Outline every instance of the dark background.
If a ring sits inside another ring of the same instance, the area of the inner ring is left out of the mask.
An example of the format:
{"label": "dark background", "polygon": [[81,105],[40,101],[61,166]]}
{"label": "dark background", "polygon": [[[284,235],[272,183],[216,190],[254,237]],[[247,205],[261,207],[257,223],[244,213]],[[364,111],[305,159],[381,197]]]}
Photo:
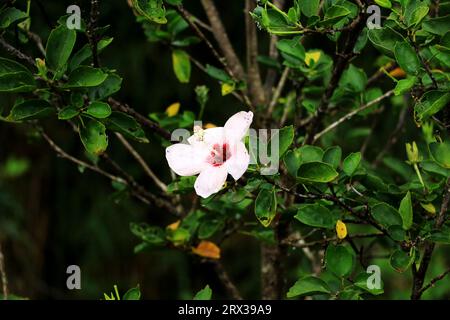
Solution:
{"label": "dark background", "polygon": [[[226,298],[224,290],[210,264],[201,262],[198,257],[167,249],[149,251],[135,255],[132,250],[138,241],[129,230],[128,223],[145,221],[163,226],[175,221],[167,213],[144,205],[132,199],[119,198],[107,180],[91,172],[80,173],[76,166],[57,157],[45,142],[30,134],[27,127],[0,123],[0,240],[5,255],[10,291],[17,295],[33,299],[102,299],[103,292],[110,293],[115,285],[123,292],[139,283],[144,299],[188,299],[208,283],[214,290],[213,298]],[[115,70],[123,77],[122,90],[114,96],[119,100],[128,103],[144,115],[153,112],[163,112],[171,103],[180,102],[182,110],[198,111],[194,90],[195,85],[209,85],[211,98],[204,116],[205,121],[221,125],[231,115],[243,108],[233,96],[220,97],[220,86],[193,66],[191,83],[187,85],[179,84],[172,70],[170,49],[161,44],[149,43],[125,0],[102,0],[100,4],[100,25],[111,25],[106,35],[114,37],[114,41],[101,55],[101,64]],[[237,236],[226,241],[222,248],[223,264],[246,298],[259,298],[259,244],[249,237]],[[31,29],[45,39],[60,16],[65,15],[67,6],[77,4],[82,8],[82,17],[88,17],[89,1],[33,1],[31,8]],[[232,42],[240,57],[244,57],[244,1],[229,1],[216,1]],[[386,286],[384,298],[407,298],[409,293],[410,275],[395,273],[385,260],[379,260]],[[160,143],[149,134],[151,142],[146,145],[135,145],[153,169],[166,182],[170,181],[169,171]],[[83,157],[81,142],[64,123],[56,121],[47,125],[59,144],[69,153]],[[151,191],[155,188],[129,156],[111,137],[109,153],[140,182]],[[80,265],[82,273],[82,290],[69,291],[66,287],[66,268],[73,264]],[[290,256],[292,268],[288,285],[292,284],[309,261],[299,255]],[[447,279],[425,294],[425,298],[441,298],[448,294],[449,280]],[[435,274],[448,265],[448,257],[438,250],[430,269],[430,274]],[[198,44],[193,48],[196,58],[206,63],[216,64],[204,45]],[[198,1],[187,0],[185,5],[201,19],[206,21]],[[356,64],[373,64],[374,50],[370,50]],[[260,31],[260,45],[263,52],[267,52],[268,35]],[[0,95],[1,107],[12,105],[11,97]],[[317,37],[306,47],[323,46],[324,41]],[[379,144],[383,145],[383,125],[393,125],[387,120],[380,125],[380,139]],[[31,46],[25,46],[29,55],[38,56]],[[87,41],[78,36],[77,46],[81,47]],[[400,150],[395,152],[403,153],[403,142],[399,142]],[[369,150],[368,157],[377,156]],[[349,136],[345,145],[351,145]]]}

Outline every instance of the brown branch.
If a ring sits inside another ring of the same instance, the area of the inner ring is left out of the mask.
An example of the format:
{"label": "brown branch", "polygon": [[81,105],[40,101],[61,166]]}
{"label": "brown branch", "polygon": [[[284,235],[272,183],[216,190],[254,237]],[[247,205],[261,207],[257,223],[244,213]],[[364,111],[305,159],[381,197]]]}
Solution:
{"label": "brown branch", "polygon": [[128,105],[118,101],[112,98],[109,98],[108,101],[113,109],[123,112],[131,116],[137,120],[140,124],[148,128],[166,140],[171,140],[171,135],[168,131],[146,117],[136,111]]}
{"label": "brown branch", "polygon": [[[413,263],[413,270],[412,268],[413,278],[413,285],[411,297],[412,300],[419,300],[424,290],[422,290],[425,278],[433,253],[435,247],[435,243],[430,241],[425,242],[425,247],[423,257],[420,263],[419,269],[417,269]],[[448,214],[449,207],[450,201],[450,177],[445,186],[443,199],[440,211],[437,217],[434,225],[435,229],[440,229],[444,223],[446,219],[446,214]]]}
{"label": "brown branch", "polygon": [[8,300],[8,283],[5,265],[4,261],[4,257],[1,245],[1,242],[0,244],[0,273],[2,285],[3,299],[4,300]]}
{"label": "brown branch", "polygon": [[271,116],[277,103],[282,91],[284,87],[289,74],[290,68],[286,67],[283,72],[281,76],[280,80],[275,90],[268,108],[267,113],[267,117]]}
{"label": "brown branch", "polygon": [[439,281],[445,278],[446,275],[450,273],[450,268],[446,270],[446,271],[432,279],[430,282],[430,283],[425,286],[420,290],[420,294],[422,294],[427,290],[432,287]]}
{"label": "brown branch", "polygon": [[350,119],[355,115],[364,110],[380,102],[388,97],[390,97],[394,92],[392,89],[381,96],[363,105],[358,108],[353,110],[349,113],[345,115],[337,120],[320,132],[315,135],[312,140],[313,143],[317,141],[321,136],[335,128],[344,122]]}
{"label": "brown branch", "polygon": [[[293,240],[288,238],[289,239],[284,239],[280,242],[284,245],[286,245],[298,248],[306,248],[321,245],[319,246],[324,246],[331,242],[337,241],[341,239],[334,237],[331,237],[327,238],[314,241],[308,242],[301,241],[304,239]],[[346,239],[357,239],[368,238],[383,237],[386,235],[382,233],[371,233],[369,234],[355,234],[347,237]]]}
{"label": "brown branch", "polygon": [[55,151],[58,156],[62,158],[70,161],[80,166],[84,167],[101,175],[106,177],[112,181],[115,181],[119,183],[126,184],[125,180],[117,176],[111,174],[98,167],[85,162],[72,156],[66,152],[61,148],[42,130],[40,130],[40,135],[44,138],[51,148]]}
{"label": "brown branch", "polygon": [[258,55],[258,40],[256,26],[250,14],[254,9],[256,5],[254,0],[245,0],[245,17],[246,39],[247,72],[247,81],[249,86],[250,94],[252,101],[253,105],[263,105],[266,99],[264,90],[261,79],[259,67],[257,59]]}
{"label": "brown branch", "polygon": [[90,19],[87,28],[86,33],[92,52],[93,63],[93,67],[99,67],[98,49],[97,45],[99,40],[97,33],[97,23],[99,15],[99,0],[91,0]]}
{"label": "brown branch", "polygon": [[149,192],[141,185],[129,174],[118,164],[112,159],[111,159],[107,153],[105,153],[100,156],[108,162],[111,166],[126,182],[132,190],[132,194],[141,200],[146,198],[147,203],[151,203],[160,208],[163,209],[177,217],[182,217],[182,212],[176,207],[167,199],[161,196],[157,196]]}
{"label": "brown branch", "polygon": [[31,66],[35,67],[35,61],[29,56],[23,53],[5,41],[5,39],[0,34],[0,45],[10,54],[16,57],[21,60],[25,61],[26,62]]}
{"label": "brown branch", "polygon": [[[268,99],[269,100],[271,96],[271,92],[276,80],[277,74],[277,70],[270,68],[267,72],[264,84],[264,89],[266,93],[266,95]],[[278,36],[274,35],[271,35],[270,39],[269,48],[269,57],[273,59],[277,59],[278,57],[278,51],[276,47],[276,45],[278,41]],[[273,2],[275,6],[277,6],[281,10],[283,9],[285,0],[274,0]]]}
{"label": "brown branch", "polygon": [[227,62],[231,69],[233,73],[239,80],[243,80],[245,76],[244,70],[241,63],[238,58],[228,37],[228,35],[224,27],[219,14],[213,0],[201,0],[202,5],[208,18],[210,24],[213,31],[213,34],[223,53]]}
{"label": "brown branch", "polygon": [[163,192],[167,192],[167,185],[162,182],[155,174],[150,168],[142,157],[133,147],[123,136],[122,134],[116,132],[115,134],[116,136],[122,144],[129,152],[135,159],[137,161],[144,171],[154,182]]}
{"label": "brown branch", "polygon": [[223,265],[220,261],[218,261],[214,263],[214,267],[217,274],[220,280],[224,286],[230,296],[235,300],[241,300],[243,299],[239,291],[235,285],[231,280],[228,274]]}
{"label": "brown branch", "polygon": [[334,92],[338,85],[342,75],[353,57],[355,56],[353,49],[361,32],[365,26],[366,22],[364,10],[360,8],[360,12],[356,19],[350,24],[345,32],[342,36],[346,37],[343,50],[338,55],[337,61],[335,62],[330,81],[319,103],[319,106],[309,127],[308,133],[305,138],[305,144],[312,143],[316,133],[320,128],[322,118],[327,112],[329,102]]}
{"label": "brown branch", "polygon": [[[227,63],[226,58],[222,57],[218,52],[213,45],[204,34],[200,29],[193,21],[193,16],[186,10],[185,10],[183,6],[179,5],[175,7],[175,8],[179,14],[183,17],[190,27],[197,35],[207,46],[210,50],[214,56],[222,65],[227,73],[235,82],[239,81],[232,69],[231,69]],[[249,109],[255,112],[255,109],[250,99],[244,91],[240,90],[240,94],[244,103],[249,107]]]}

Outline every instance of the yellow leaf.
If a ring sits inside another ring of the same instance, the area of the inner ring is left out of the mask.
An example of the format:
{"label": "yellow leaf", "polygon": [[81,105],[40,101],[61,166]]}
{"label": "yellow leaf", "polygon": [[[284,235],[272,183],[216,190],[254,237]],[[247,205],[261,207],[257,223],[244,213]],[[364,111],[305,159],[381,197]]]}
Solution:
{"label": "yellow leaf", "polygon": [[346,238],[347,234],[347,228],[345,224],[345,223],[340,220],[338,220],[336,224],[336,232],[339,239],[343,239]]}
{"label": "yellow leaf", "polygon": [[321,52],[319,51],[309,51],[311,52],[307,52],[305,56],[305,64],[310,67],[311,61],[313,61],[315,65],[319,60],[321,56]]}
{"label": "yellow leaf", "polygon": [[218,127],[214,124],[212,123],[208,123],[206,124],[205,124],[204,128],[207,129]]}
{"label": "yellow leaf", "polygon": [[435,215],[436,213],[436,209],[432,203],[420,203],[420,204],[426,211],[432,215]]}
{"label": "yellow leaf", "polygon": [[177,229],[178,229],[179,226],[181,222],[182,221],[178,220],[173,223],[167,226],[166,228],[173,231]]}
{"label": "yellow leaf", "polygon": [[222,83],[221,90],[222,96],[224,96],[231,93],[235,90],[235,84],[234,82],[232,83]]}
{"label": "yellow leaf", "polygon": [[165,111],[168,116],[168,117],[172,117],[178,114],[180,107],[180,103],[178,102],[171,104]]}
{"label": "yellow leaf", "polygon": [[400,68],[396,67],[398,68],[396,68],[389,73],[389,75],[395,78],[404,78],[406,75],[405,71]]}
{"label": "yellow leaf", "polygon": [[192,248],[192,252],[200,256],[213,259],[220,259],[220,254],[221,250],[220,249],[215,243],[208,241],[201,241],[196,248]]}

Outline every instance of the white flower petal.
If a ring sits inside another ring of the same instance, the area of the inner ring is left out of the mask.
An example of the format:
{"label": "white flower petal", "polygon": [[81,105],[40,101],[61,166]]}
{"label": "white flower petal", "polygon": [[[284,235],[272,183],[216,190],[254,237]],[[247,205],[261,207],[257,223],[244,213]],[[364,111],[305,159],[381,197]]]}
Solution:
{"label": "white flower petal", "polygon": [[253,119],[253,112],[246,112],[242,111],[237,113],[230,118],[229,118],[224,127],[225,129],[226,136],[229,141],[239,141],[243,139],[249,129],[251,123]]}
{"label": "white flower petal", "polygon": [[250,156],[243,142],[238,141],[234,146],[231,146],[231,156],[225,163],[228,173],[233,176],[234,179],[237,180],[245,173],[248,167],[250,160]]}
{"label": "white flower petal", "polygon": [[224,142],[225,138],[225,131],[223,127],[214,127],[216,128],[212,128],[204,130],[204,142],[210,145],[213,145],[217,143],[219,144]]}
{"label": "white flower petal", "polygon": [[200,149],[187,144],[179,143],[170,146],[166,148],[166,158],[171,169],[177,174],[181,176],[190,176],[195,175],[199,173],[204,169],[207,164],[205,160],[206,158],[203,152],[199,152]]}
{"label": "white flower petal", "polygon": [[213,194],[218,192],[222,187],[226,180],[227,174],[227,169],[224,165],[215,167],[213,166],[207,166],[200,174],[196,180],[194,186],[196,192],[200,197],[206,198]]}

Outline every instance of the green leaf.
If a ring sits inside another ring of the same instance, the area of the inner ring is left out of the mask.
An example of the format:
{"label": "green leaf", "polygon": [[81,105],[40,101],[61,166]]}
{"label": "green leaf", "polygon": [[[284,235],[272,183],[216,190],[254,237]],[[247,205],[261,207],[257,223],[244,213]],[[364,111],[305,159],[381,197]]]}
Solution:
{"label": "green leaf", "polygon": [[181,83],[188,83],[190,78],[191,72],[191,64],[189,56],[184,50],[174,50],[172,53],[172,57],[173,69],[175,73],[176,76]]}
{"label": "green leaf", "polygon": [[323,157],[324,153],[322,149],[318,147],[309,145],[305,145],[298,149],[297,148],[300,158],[300,160],[301,164],[311,162],[321,162]]}
{"label": "green leaf", "polygon": [[44,100],[27,100],[14,106],[6,119],[9,121],[23,121],[28,120],[39,119],[47,117],[51,115],[55,112],[54,110],[48,102]]}
{"label": "green leaf", "polygon": [[420,100],[419,104],[416,104],[414,108],[416,120],[420,122],[427,120],[427,119],[438,112],[446,106],[450,101],[450,92],[448,92],[437,90],[433,90],[425,93]]}
{"label": "green leaf", "polygon": [[163,229],[155,226],[150,226],[146,224],[142,223],[143,224],[130,223],[130,229],[132,233],[146,243],[153,246],[158,246],[162,245],[166,243],[165,237],[166,237],[165,233]]}
{"label": "green leaf", "polygon": [[331,292],[329,287],[328,287],[327,283],[320,279],[312,276],[308,276],[300,279],[290,288],[287,294],[287,298],[291,298],[299,296],[303,296],[321,294],[328,294]]}
{"label": "green leaf", "polygon": [[112,112],[110,116],[105,120],[106,126],[107,124],[108,129],[122,133],[126,137],[132,138],[142,143],[147,143],[149,142],[145,135],[145,133],[138,122],[132,117],[126,114],[119,112]]}
{"label": "green leaf", "polygon": [[415,252],[414,247],[410,252],[410,253],[405,252],[402,250],[397,250],[391,255],[390,260],[390,265],[398,272],[402,273],[406,271],[412,264],[414,262],[415,256]]}
{"label": "green leaf", "polygon": [[421,5],[413,9],[411,13],[412,14],[405,14],[405,17],[406,23],[408,27],[415,26],[419,25],[422,21],[427,15],[429,11],[429,7],[427,6]]}
{"label": "green leaf", "polygon": [[388,55],[390,57],[394,57],[394,50],[396,43],[404,41],[404,38],[398,33],[390,27],[385,27],[381,29],[372,29],[368,31],[368,37],[371,42],[374,46],[376,48],[384,54]]}
{"label": "green leaf", "polygon": [[212,291],[208,284],[203,289],[198,292],[197,293],[194,297],[193,300],[211,300],[212,296]]}
{"label": "green leaf", "polygon": [[329,209],[322,205],[318,204],[301,204],[294,218],[307,225],[320,228],[324,228],[331,229],[335,228],[337,217],[331,213]]}
{"label": "green leaf", "polygon": [[362,157],[360,152],[355,152],[357,153],[352,153],[345,158],[343,162],[343,170],[348,176],[352,176],[355,172],[359,166],[361,161],[361,157]]}
{"label": "green leaf", "polygon": [[271,223],[276,214],[277,202],[275,189],[268,190],[266,189],[261,189],[255,201],[255,214],[260,223],[265,227],[268,227]]}
{"label": "green leaf", "polygon": [[320,0],[297,0],[298,6],[303,14],[307,17],[310,17],[318,14],[319,4],[320,4]]}
{"label": "green leaf", "polygon": [[403,229],[406,230],[410,229],[412,225],[413,221],[413,213],[411,195],[409,191],[407,193],[400,203],[399,212],[403,222]]}
{"label": "green leaf", "polygon": [[116,74],[110,73],[104,81],[100,85],[93,87],[89,88],[88,96],[91,101],[95,101],[102,100],[110,96],[120,90],[122,82],[122,78]]}
{"label": "green leaf", "polygon": [[162,0],[132,0],[132,4],[137,13],[141,15],[151,22],[155,22],[161,24],[167,23],[166,14],[165,8]]}
{"label": "green leaf", "polygon": [[351,92],[361,92],[364,90],[367,83],[367,76],[363,69],[358,68],[351,64],[348,69],[344,71],[340,81],[340,86],[346,89]]}
{"label": "green leaf", "polygon": [[300,158],[300,152],[299,154],[298,149],[296,150],[288,150],[285,155],[284,158],[284,162],[288,172],[291,176],[295,177],[297,176],[297,172],[299,168],[301,163]]}
{"label": "green leaf", "polygon": [[325,163],[319,162],[308,162],[310,163],[305,163],[300,166],[298,170],[297,177],[303,181],[307,182],[311,182],[326,183],[332,181],[339,176],[335,169],[330,165]]}
{"label": "green leaf", "polygon": [[447,16],[443,16],[429,19],[425,20],[422,24],[424,30],[430,33],[435,34],[440,36],[444,36],[444,34],[450,30],[450,15],[445,15]]}
{"label": "green leaf", "polygon": [[79,132],[81,140],[86,150],[90,153],[97,155],[99,155],[106,151],[108,144],[108,138],[106,134],[106,129],[104,125],[100,122],[96,120],[88,118],[84,118],[83,124],[80,128],[80,132]]}
{"label": "green leaf", "polygon": [[397,96],[405,93],[412,89],[415,84],[417,81],[417,77],[413,76],[398,81],[394,90],[394,94]]}
{"label": "green leaf", "polygon": [[440,143],[438,142],[434,142],[430,144],[429,143],[429,147],[430,153],[434,161],[441,166],[445,168],[450,168],[450,143],[448,140]]}
{"label": "green leaf", "polygon": [[[83,62],[92,57],[92,50],[90,45],[86,44],[78,51],[74,54],[69,63],[69,70],[71,71],[75,69],[80,66]],[[97,53],[101,53],[108,45],[112,43],[113,39],[112,37],[108,38],[102,39],[98,42],[97,47]]]}
{"label": "green leaf", "polygon": [[0,76],[0,92],[6,92],[13,93],[26,92],[33,91],[36,87],[36,83],[31,73],[29,71],[25,72],[18,72],[5,74]]}
{"label": "green leaf", "polygon": [[326,10],[324,18],[321,22],[321,25],[326,26],[330,26],[337,23],[344,18],[351,14],[351,11],[345,7],[340,5],[333,5]]}
{"label": "green leaf", "polygon": [[207,64],[206,67],[206,73],[213,78],[214,78],[222,82],[233,82],[233,81],[229,75],[223,70]]}
{"label": "green leaf", "polygon": [[[294,127],[292,126],[288,126],[282,128],[275,134],[279,136],[279,157],[281,158],[285,153],[293,142],[294,138]],[[271,140],[275,139],[274,138],[273,136]]]}
{"label": "green leaf", "polygon": [[111,115],[111,110],[110,106],[106,103],[97,101],[95,101],[90,104],[85,112],[85,113],[97,118],[101,119],[106,118]]}
{"label": "green leaf", "polygon": [[394,53],[395,51],[395,57],[400,67],[406,72],[410,74],[416,74],[420,69],[420,62],[418,57],[415,51],[411,45],[407,41],[398,42],[395,46]]}
{"label": "green leaf", "polygon": [[327,270],[331,271],[331,272],[340,277],[348,276],[352,272],[355,262],[355,257],[353,251],[347,247],[342,245],[336,245],[330,244],[327,248],[325,256],[325,261]]}
{"label": "green leaf", "polygon": [[224,221],[221,219],[205,219],[200,225],[198,231],[198,238],[201,239],[206,239],[211,237],[219,230],[224,226]]}
{"label": "green leaf", "polygon": [[17,9],[13,7],[10,7],[0,12],[0,29],[4,29],[8,28],[11,24],[16,23],[27,18],[28,17],[27,13],[24,12]]}
{"label": "green leaf", "polygon": [[379,203],[372,207],[372,215],[375,220],[379,223],[386,228],[388,228],[391,226],[395,225],[402,226],[402,219],[397,210],[391,206],[386,203]]}
{"label": "green leaf", "polygon": [[276,45],[278,50],[280,51],[282,56],[285,60],[285,65],[293,68],[297,68],[304,64],[305,56],[305,50],[303,46],[300,41],[300,37],[296,37],[292,39],[282,39],[278,41]]}
{"label": "green leaf", "polygon": [[390,9],[392,6],[392,2],[391,4],[390,0],[375,0],[375,3],[380,6],[384,8]]}
{"label": "green leaf", "polygon": [[372,288],[370,289],[367,284],[368,283],[368,279],[371,275],[371,274],[364,272],[362,272],[356,276],[354,284],[355,286],[364,290],[373,295],[379,295],[383,293],[384,293],[383,284],[383,283],[380,279],[380,288]]}
{"label": "green leaf", "polygon": [[55,71],[59,71],[67,62],[70,56],[76,41],[76,31],[69,29],[64,25],[60,25],[51,31],[50,35],[47,42],[46,50],[46,65],[51,69]]}
{"label": "green leaf", "polygon": [[123,295],[122,300],[140,300],[141,296],[141,294],[139,286],[130,289]]}
{"label": "green leaf", "polygon": [[103,70],[87,66],[81,66],[76,69],[70,73],[67,83],[63,87],[68,89],[71,88],[75,88],[94,87],[99,85],[103,83],[106,79],[108,75],[102,71]]}
{"label": "green leaf", "polygon": [[9,59],[0,58],[0,92],[25,92],[34,90],[36,87],[36,83],[32,74],[26,67],[21,64]]}
{"label": "green leaf", "polygon": [[79,109],[73,106],[67,106],[59,111],[58,114],[58,119],[63,120],[68,120],[74,118],[74,117],[79,115],[80,111]]}
{"label": "green leaf", "polygon": [[324,162],[331,165],[334,169],[338,168],[340,164],[342,155],[342,149],[338,146],[334,146],[326,149],[324,154],[323,157],[323,162]]}
{"label": "green leaf", "polygon": [[430,240],[437,243],[444,244],[450,244],[450,228],[444,225],[441,229],[440,231],[432,231],[430,235],[429,240]]}

